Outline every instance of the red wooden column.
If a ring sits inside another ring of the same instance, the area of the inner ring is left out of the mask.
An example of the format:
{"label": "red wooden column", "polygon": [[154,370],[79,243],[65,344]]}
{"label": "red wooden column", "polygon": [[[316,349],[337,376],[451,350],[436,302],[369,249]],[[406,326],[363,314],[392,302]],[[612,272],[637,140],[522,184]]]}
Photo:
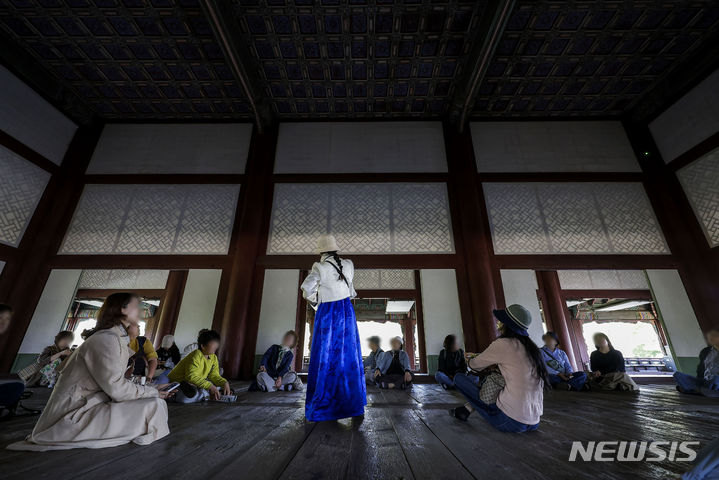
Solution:
{"label": "red wooden column", "polygon": [[222,334],[221,360],[228,378],[249,378],[252,373],[264,276],[264,268],[256,265],[258,255],[265,254],[273,194],[272,177],[278,130],[276,126],[260,133],[254,128],[247,161],[245,180],[241,192],[230,249],[233,264],[223,272],[213,328]]}
{"label": "red wooden column", "polygon": [[0,337],[0,372],[9,372],[11,368],[50,273],[49,260],[58,252],[83,188],[83,176],[99,138],[100,130],[80,128],[76,133],[71,142],[61,165],[53,174],[25,232],[12,261],[8,262],[0,279],[0,301],[13,306],[15,313],[9,331]]}
{"label": "red wooden column", "polygon": [[719,249],[712,249],[681,185],[674,170],[664,162],[647,127],[625,122],[624,126],[645,175],[644,186],[669,248],[679,264],[679,273],[701,328],[706,331],[716,326],[716,309],[719,296]]}
{"label": "red wooden column", "polygon": [[561,287],[558,275],[556,271],[537,271],[538,284],[543,302],[543,307],[544,313],[552,330],[557,334],[562,349],[566,352],[570,362],[576,371],[578,364],[576,360],[573,345],[574,345],[570,322],[571,320],[567,309],[566,304],[561,292]]}
{"label": "red wooden column", "polygon": [[499,270],[495,263],[491,234],[482,187],[478,178],[472,141],[469,128],[460,133],[455,126],[445,122],[444,134],[449,176],[448,187],[454,234],[455,248],[459,259],[457,271],[458,289],[466,347],[468,351],[477,351],[486,348],[497,335],[494,316],[491,310],[504,307],[504,298]]}
{"label": "red wooden column", "polygon": [[188,275],[189,270],[171,270],[168,276],[165,293],[161,301],[159,312],[157,312],[157,321],[154,329],[153,342],[158,349],[164,336],[173,334],[175,330]]}

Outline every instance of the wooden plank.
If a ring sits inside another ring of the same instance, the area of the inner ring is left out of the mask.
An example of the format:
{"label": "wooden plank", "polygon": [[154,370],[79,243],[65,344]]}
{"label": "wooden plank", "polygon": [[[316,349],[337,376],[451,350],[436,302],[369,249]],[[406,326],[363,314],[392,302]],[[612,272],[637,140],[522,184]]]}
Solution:
{"label": "wooden plank", "polygon": [[[414,477],[418,479],[428,479],[445,478],[448,472],[452,472],[451,477],[456,480],[469,479],[474,478],[465,467],[431,430],[421,421],[414,410],[392,409],[390,415],[394,429],[405,456],[411,467]],[[452,420],[447,413],[447,421]]]}
{"label": "wooden plank", "polygon": [[224,463],[221,469],[214,473],[215,478],[232,478],[242,471],[242,478],[255,479],[277,479],[287,467],[290,462],[295,456],[315,427],[317,423],[305,421],[304,409],[298,409],[286,416],[280,416],[279,419],[286,418],[280,425],[273,429],[263,438],[239,455]]}
{"label": "wooden plank", "polygon": [[344,419],[339,421],[330,421],[318,422],[297,453],[279,478],[284,480],[291,479],[324,478],[337,479],[346,477],[350,455],[353,431],[360,419]]}
{"label": "wooden plank", "polygon": [[386,409],[374,409],[370,408],[365,411],[364,421],[352,433],[351,448],[347,478],[354,479],[358,478],[389,479],[411,479],[415,478],[400,445],[391,420]]}

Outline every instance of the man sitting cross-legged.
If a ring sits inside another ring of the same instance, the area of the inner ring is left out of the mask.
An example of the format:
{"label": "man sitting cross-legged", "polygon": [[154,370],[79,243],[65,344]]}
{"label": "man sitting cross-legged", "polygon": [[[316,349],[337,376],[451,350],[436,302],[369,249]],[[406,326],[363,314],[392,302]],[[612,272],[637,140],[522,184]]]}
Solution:
{"label": "man sitting cross-legged", "polygon": [[284,334],[281,344],[272,345],[264,354],[260,363],[259,372],[256,378],[258,387],[263,391],[273,392],[282,389],[287,391],[291,391],[297,378],[296,372],[291,371],[293,357],[294,359],[293,350],[297,343],[297,335],[292,329]]}

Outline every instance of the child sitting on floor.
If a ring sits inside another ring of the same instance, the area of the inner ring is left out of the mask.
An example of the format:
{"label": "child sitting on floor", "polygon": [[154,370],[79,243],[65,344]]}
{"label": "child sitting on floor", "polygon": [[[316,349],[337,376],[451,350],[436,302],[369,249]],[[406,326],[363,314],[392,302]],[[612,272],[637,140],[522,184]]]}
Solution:
{"label": "child sitting on floor", "polygon": [[292,329],[284,334],[281,344],[272,345],[264,354],[260,363],[259,372],[256,378],[257,384],[260,390],[272,392],[282,389],[286,391],[291,391],[297,378],[297,374],[291,370],[293,358],[294,358],[293,351],[297,343],[297,334]]}
{"label": "child sitting on floor", "polygon": [[220,375],[218,360],[215,354],[220,344],[220,334],[213,330],[201,330],[198,339],[198,348],[183,358],[171,372],[161,374],[157,381],[158,384],[177,382],[181,384],[174,401],[181,403],[193,403],[202,401],[208,398],[214,400],[220,400],[222,395],[231,395],[230,383]]}

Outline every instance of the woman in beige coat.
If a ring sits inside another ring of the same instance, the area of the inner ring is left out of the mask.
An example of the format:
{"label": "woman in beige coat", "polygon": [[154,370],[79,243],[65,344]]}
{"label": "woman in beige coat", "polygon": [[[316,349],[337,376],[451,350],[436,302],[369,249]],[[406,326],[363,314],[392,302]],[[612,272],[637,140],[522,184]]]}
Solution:
{"label": "woman in beige coat", "polygon": [[126,379],[124,375],[129,357],[127,326],[139,322],[140,306],[138,297],[128,293],[116,293],[108,297],[99,313],[95,331],[70,357],[61,367],[60,375],[47,405],[32,432],[25,441],[12,444],[7,449],[38,451],[79,448],[101,448],[115,446],[131,442],[142,445],[149,444],[169,434],[167,405],[163,399],[167,395],[154,387],[137,385]]}

